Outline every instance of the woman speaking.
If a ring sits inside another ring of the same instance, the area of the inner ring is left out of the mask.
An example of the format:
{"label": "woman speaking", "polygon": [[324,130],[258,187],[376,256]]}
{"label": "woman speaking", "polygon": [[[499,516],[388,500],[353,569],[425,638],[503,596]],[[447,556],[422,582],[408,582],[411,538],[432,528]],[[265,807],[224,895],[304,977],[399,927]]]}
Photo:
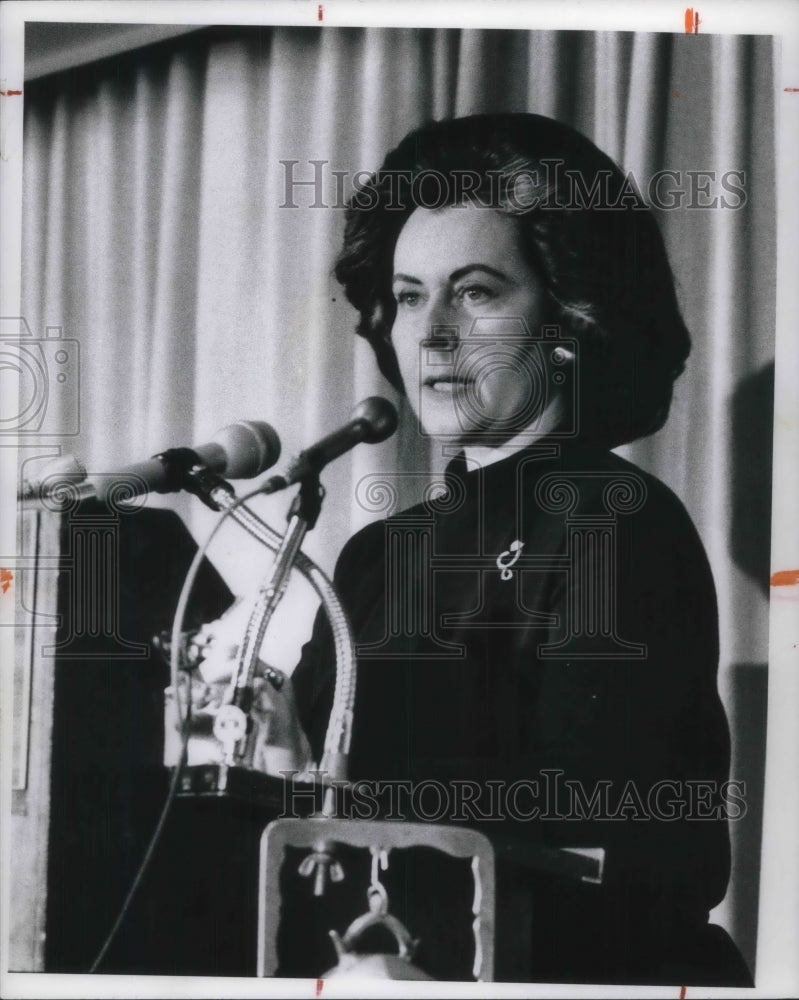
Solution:
{"label": "woman speaking", "polygon": [[[381,372],[405,395],[423,430],[449,457],[444,488],[414,508],[369,526],[350,539],[338,561],[334,581],[352,622],[358,650],[357,692],[350,759],[351,781],[435,787],[458,819],[480,827],[498,842],[497,979],[534,981],[747,984],[748,974],[726,933],[708,923],[708,912],[725,894],[729,870],[728,729],[716,686],[718,647],[715,589],[701,541],[681,503],[665,485],[610,451],[660,429],[668,415],[674,381],[683,370],[690,344],[657,222],[623,172],[586,138],[560,123],[530,113],[477,116],[428,124],[407,136],[350,202],[336,275],[359,316],[357,332],[371,343]],[[421,862],[402,876],[406,920],[422,941],[417,962],[438,978],[458,978],[458,944],[446,911],[447,869]],[[299,717],[318,761],[332,700],[335,665],[330,630],[321,614],[292,679]],[[605,849],[601,886],[545,875],[519,862],[514,843]]]}

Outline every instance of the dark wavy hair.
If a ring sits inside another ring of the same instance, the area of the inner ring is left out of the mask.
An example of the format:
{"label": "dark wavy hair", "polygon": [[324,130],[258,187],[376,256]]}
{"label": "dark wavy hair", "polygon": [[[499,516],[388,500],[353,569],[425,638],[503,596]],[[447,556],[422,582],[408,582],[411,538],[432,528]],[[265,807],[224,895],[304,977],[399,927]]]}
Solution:
{"label": "dark wavy hair", "polygon": [[416,207],[441,208],[470,202],[516,217],[527,262],[538,272],[554,304],[557,323],[579,344],[579,434],[611,448],[657,431],[664,424],[670,408],[674,380],[681,374],[690,349],[690,337],[679,311],[672,274],[657,221],[623,171],[588,139],[562,123],[535,114],[485,114],[430,123],[410,133],[352,198],[347,207],[344,243],[334,272],[360,317],[356,331],[372,345],[381,371],[398,390],[404,390],[390,338],[396,307],[391,290],[394,248],[402,227]]}

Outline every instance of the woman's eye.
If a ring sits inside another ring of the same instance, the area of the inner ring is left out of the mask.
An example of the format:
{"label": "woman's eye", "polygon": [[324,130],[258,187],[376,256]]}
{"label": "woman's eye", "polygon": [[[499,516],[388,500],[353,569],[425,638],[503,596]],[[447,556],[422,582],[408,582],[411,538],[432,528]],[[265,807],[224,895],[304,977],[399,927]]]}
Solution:
{"label": "woman's eye", "polygon": [[490,288],[480,285],[469,285],[462,288],[457,291],[457,297],[464,301],[474,305],[478,305],[492,300],[495,296],[494,292]]}
{"label": "woman's eye", "polygon": [[400,305],[412,307],[418,304],[421,298],[419,291],[407,290],[401,290],[395,293],[396,302]]}

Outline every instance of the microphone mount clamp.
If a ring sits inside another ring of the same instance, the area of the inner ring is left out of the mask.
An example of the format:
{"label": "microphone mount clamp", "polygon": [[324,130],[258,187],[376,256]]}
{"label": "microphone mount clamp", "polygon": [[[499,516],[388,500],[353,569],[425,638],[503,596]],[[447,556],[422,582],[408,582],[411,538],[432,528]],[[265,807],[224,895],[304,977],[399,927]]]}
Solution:
{"label": "microphone mount clamp", "polygon": [[166,492],[176,492],[184,490],[196,496],[213,511],[218,512],[225,506],[224,498],[235,498],[234,489],[223,477],[208,466],[196,451],[190,448],[179,447],[170,449],[154,456],[164,467],[167,479]]}

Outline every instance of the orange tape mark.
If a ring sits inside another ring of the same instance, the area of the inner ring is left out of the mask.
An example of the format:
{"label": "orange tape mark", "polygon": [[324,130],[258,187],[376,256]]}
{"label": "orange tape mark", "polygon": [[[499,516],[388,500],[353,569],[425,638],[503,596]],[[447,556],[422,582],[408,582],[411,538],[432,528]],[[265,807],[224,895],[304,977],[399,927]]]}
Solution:
{"label": "orange tape mark", "polygon": [[14,578],[13,572],[4,568],[0,570],[0,588],[3,594],[7,592]]}
{"label": "orange tape mark", "polygon": [[318,7],[317,16],[318,21],[323,21],[323,5],[319,3]]}
{"label": "orange tape mark", "polygon": [[324,985],[324,979],[317,979],[316,986],[316,990],[315,992],[317,997],[321,995]]}
{"label": "orange tape mark", "polygon": [[22,96],[22,90],[0,90],[0,96]]}
{"label": "orange tape mark", "polygon": [[799,584],[799,569],[794,570],[785,570],[776,572],[771,576],[770,581],[771,586],[790,586]]}
{"label": "orange tape mark", "polygon": [[687,988],[686,986],[682,986],[680,990],[680,992],[679,996],[680,1000],[685,1000],[685,999],[687,995]]}

